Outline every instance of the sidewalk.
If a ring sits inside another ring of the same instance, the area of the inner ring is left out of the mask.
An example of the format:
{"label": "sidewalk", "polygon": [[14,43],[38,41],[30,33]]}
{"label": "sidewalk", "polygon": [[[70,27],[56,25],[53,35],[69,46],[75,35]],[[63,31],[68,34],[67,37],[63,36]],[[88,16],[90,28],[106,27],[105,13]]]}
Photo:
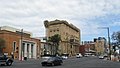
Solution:
{"label": "sidewalk", "polygon": [[120,62],[120,60],[118,56],[111,55],[111,61]]}

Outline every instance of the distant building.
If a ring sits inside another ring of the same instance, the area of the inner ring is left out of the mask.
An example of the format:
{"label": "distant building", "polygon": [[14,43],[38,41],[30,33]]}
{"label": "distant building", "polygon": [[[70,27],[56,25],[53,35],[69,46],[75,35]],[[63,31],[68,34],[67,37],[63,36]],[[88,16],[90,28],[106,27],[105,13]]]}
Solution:
{"label": "distant building", "polygon": [[80,47],[80,51],[82,54],[87,53],[87,52],[92,53],[96,55],[101,55],[109,53],[108,52],[108,48],[107,50],[108,46],[106,44],[106,39],[103,37],[97,37],[99,38],[94,38],[94,41],[86,41],[82,42],[81,46]]}
{"label": "distant building", "polygon": [[[80,34],[80,29],[79,29],[72,24],[70,24],[66,21],[62,20],[46,21],[48,20],[44,21],[44,23],[46,30],[46,34],[47,38],[48,38],[55,35],[55,34],[59,34],[61,37],[60,46],[59,44],[59,49],[58,49],[60,54],[65,53],[67,53],[71,55],[75,55],[75,53],[79,52],[79,47],[81,39]],[[50,50],[51,54],[54,54],[55,50],[55,48],[52,44],[51,48],[51,52]]]}
{"label": "distant building", "polygon": [[82,43],[79,50],[81,54],[82,53],[84,55],[86,53],[96,54],[95,47],[95,43],[92,41],[86,41],[82,42]]}
{"label": "distant building", "polygon": [[107,51],[106,39],[104,37],[100,37],[95,39],[94,38],[95,46],[96,50],[95,48],[96,51],[96,54],[99,55],[105,54]]}
{"label": "distant building", "polygon": [[85,45],[80,45],[79,49],[79,53],[81,53],[83,55],[86,53],[85,48],[86,50]]}
{"label": "distant building", "polygon": [[14,55],[15,60],[16,59],[23,60],[25,58],[32,58],[36,59],[36,58],[40,57],[40,40],[35,38],[32,38],[31,35],[32,33],[26,31],[22,31],[22,30],[7,26],[4,26],[0,27],[0,38],[4,39],[5,41],[5,47],[3,49],[3,53],[7,54],[8,55],[12,55],[10,54]]}
{"label": "distant building", "polygon": [[41,57],[43,55],[50,54],[51,47],[49,46],[51,45],[47,45],[49,44],[45,41],[47,41],[46,37],[39,37],[37,38],[41,40],[41,45],[40,50],[41,48]]}

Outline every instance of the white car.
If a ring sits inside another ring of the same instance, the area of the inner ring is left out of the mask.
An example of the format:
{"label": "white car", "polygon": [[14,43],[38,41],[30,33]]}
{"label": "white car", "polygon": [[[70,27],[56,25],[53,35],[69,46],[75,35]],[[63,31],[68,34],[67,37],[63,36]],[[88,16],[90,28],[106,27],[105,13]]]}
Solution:
{"label": "white car", "polygon": [[99,59],[104,59],[104,56],[101,55],[100,57],[99,55]]}
{"label": "white car", "polygon": [[77,53],[76,56],[76,58],[81,58],[82,56],[82,54],[81,53]]}
{"label": "white car", "polygon": [[65,53],[64,53],[60,56],[64,59],[68,59],[69,54]]}
{"label": "white car", "polygon": [[62,59],[68,59],[68,56],[62,56]]}

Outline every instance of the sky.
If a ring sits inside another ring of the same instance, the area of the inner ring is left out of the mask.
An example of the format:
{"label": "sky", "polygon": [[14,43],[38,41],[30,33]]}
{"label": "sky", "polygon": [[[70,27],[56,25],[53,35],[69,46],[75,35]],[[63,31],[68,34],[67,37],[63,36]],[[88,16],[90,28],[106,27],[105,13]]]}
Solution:
{"label": "sky", "polygon": [[107,40],[107,29],[101,29],[98,27],[109,27],[110,31],[110,38],[112,34],[112,33],[118,31],[120,31],[120,0],[0,0],[0,26],[9,26],[31,32],[33,33],[33,37],[44,37],[45,35],[45,31],[44,22],[45,20],[52,21],[57,19],[60,20],[65,20],[69,23],[71,23],[77,27],[81,30],[81,40],[84,41],[90,41],[98,37],[105,37]]}

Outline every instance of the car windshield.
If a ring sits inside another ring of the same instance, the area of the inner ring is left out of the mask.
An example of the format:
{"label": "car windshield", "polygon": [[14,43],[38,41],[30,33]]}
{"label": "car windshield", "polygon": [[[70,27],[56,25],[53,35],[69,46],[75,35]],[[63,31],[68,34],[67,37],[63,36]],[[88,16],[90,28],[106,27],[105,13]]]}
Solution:
{"label": "car windshield", "polygon": [[42,61],[46,61],[51,57],[42,57]]}
{"label": "car windshield", "polygon": [[51,57],[44,60],[45,61],[53,61],[57,58],[53,57]]}

